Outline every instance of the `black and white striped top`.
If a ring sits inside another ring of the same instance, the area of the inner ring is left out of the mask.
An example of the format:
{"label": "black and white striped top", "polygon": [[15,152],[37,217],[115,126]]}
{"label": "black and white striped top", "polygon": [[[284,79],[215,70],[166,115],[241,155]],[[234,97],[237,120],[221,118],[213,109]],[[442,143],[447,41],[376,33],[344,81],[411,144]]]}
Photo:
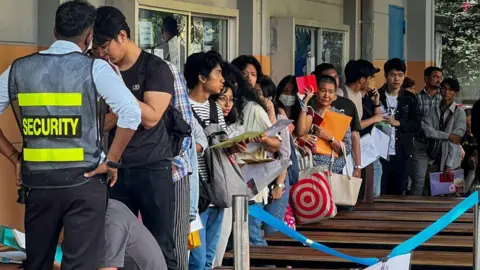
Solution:
{"label": "black and white striped top", "polygon": [[[210,123],[210,104],[209,100],[204,103],[199,103],[190,99],[190,101],[192,108],[200,119],[201,117],[207,127]],[[198,155],[198,167],[200,179],[208,179],[208,169],[206,161],[205,156],[201,155]],[[226,123],[221,108],[217,103],[217,110],[219,123],[223,130],[227,129]]]}

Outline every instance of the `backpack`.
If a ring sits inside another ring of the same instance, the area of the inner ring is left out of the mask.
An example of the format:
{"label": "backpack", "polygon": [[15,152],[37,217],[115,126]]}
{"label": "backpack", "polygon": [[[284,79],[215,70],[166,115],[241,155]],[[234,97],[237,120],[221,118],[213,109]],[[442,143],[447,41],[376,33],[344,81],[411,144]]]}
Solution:
{"label": "backpack", "polygon": [[[180,155],[183,145],[184,139],[191,136],[191,128],[189,124],[183,119],[183,114],[170,104],[161,118],[165,118],[165,125],[168,135],[171,149],[174,157]],[[145,76],[149,61],[153,55],[145,51],[144,56],[139,72],[139,82],[143,85],[145,90],[145,83],[146,81]]]}
{"label": "backpack", "polygon": [[[239,166],[230,160],[228,151],[223,148],[219,148],[213,149],[209,148],[204,150],[204,156],[206,160],[208,172],[207,180],[200,177],[199,202],[199,213],[205,211],[211,203],[220,208],[228,208],[232,206],[232,195],[245,195],[247,188],[243,178],[242,172]],[[210,100],[210,124],[208,125],[204,122],[193,109],[193,114],[203,128],[205,134],[208,140],[208,146],[215,145],[228,138],[228,136],[219,123],[217,106],[215,102]]]}

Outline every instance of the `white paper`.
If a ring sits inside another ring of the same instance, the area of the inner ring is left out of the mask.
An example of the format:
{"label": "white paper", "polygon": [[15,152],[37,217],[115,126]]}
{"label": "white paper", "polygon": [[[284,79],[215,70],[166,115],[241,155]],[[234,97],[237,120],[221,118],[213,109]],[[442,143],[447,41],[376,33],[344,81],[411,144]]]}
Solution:
{"label": "white paper", "polygon": [[19,261],[20,262],[26,260],[26,253],[25,253],[21,251],[8,251],[6,252],[0,252],[0,258],[4,258],[15,261]]}
{"label": "white paper", "polygon": [[140,46],[152,46],[153,44],[153,29],[152,22],[148,21],[139,21],[139,40]]}
{"label": "white paper", "polygon": [[198,231],[204,228],[199,214],[197,212],[195,220],[190,223],[190,233],[197,231]]}
{"label": "white paper", "polygon": [[25,234],[15,229],[13,229],[13,232],[16,240],[18,244],[21,248],[26,249],[26,245]]}
{"label": "white paper", "polygon": [[379,156],[385,159],[388,159],[389,148],[390,140],[391,137],[383,132],[375,126],[374,128],[373,126],[371,133],[372,139],[375,143],[376,148]]}
{"label": "white paper", "polygon": [[287,169],[290,164],[290,159],[285,159],[283,160],[276,160],[274,161],[256,164],[245,164],[242,168],[243,175],[248,187],[247,195],[249,196],[249,200],[253,198],[279,176],[283,171]]}
{"label": "white paper", "polygon": [[155,55],[163,59],[164,59],[164,54],[163,49],[154,49],[154,55]]}
{"label": "white paper", "polygon": [[[364,169],[366,167],[375,161],[380,157],[376,148],[375,142],[370,134],[366,134],[368,135],[363,136],[360,141],[361,151],[361,165]],[[350,155],[352,154],[348,155],[346,161],[346,165],[343,170],[343,174],[347,176],[347,166],[348,168],[348,175],[351,177],[354,169],[354,163],[352,155]]]}
{"label": "white paper", "polygon": [[290,125],[290,124],[294,122],[293,120],[287,119],[281,119],[279,120],[265,131],[264,135],[268,137],[273,137],[275,136]]}
{"label": "white paper", "polygon": [[402,255],[392,258],[385,262],[380,262],[374,265],[364,269],[365,270],[408,270],[410,269],[411,257],[411,253],[407,253],[409,254]]}

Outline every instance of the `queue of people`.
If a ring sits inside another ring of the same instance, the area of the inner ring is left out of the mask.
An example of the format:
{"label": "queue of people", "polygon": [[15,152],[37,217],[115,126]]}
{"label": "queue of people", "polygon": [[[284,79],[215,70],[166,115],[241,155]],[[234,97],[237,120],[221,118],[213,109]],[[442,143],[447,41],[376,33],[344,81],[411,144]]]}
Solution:
{"label": "queue of people", "polygon": [[[54,32],[57,40],[49,49],[17,60],[0,77],[0,109],[2,113],[11,103],[24,138],[23,151],[19,153],[0,132],[0,152],[16,166],[17,182],[27,193],[25,220],[27,247],[26,270],[51,269],[59,233],[64,230],[62,269],[211,269],[222,264],[223,254],[231,247],[232,211],[228,196],[237,193],[238,178],[225,176],[249,165],[274,160],[288,160],[290,165],[279,173],[269,185],[258,191],[251,201],[295,229],[294,210],[290,204],[290,190],[299,180],[298,159],[310,154],[317,140],[324,140],[334,151],[330,154],[312,153],[314,165],[330,166],[333,158],[332,173],[342,174],[350,154],[353,160],[353,177],[366,177],[361,160],[361,137],[368,134],[378,125],[388,125],[391,131],[387,157],[373,161],[374,179],[373,195],[429,195],[428,173],[440,171],[448,176],[461,167],[465,170],[468,188],[473,185],[478,160],[469,111],[465,111],[454,102],[461,85],[453,77],[443,80],[442,69],[435,67],[425,69],[425,88],[416,93],[414,81],[405,77],[407,70],[404,60],[392,59],[384,64],[385,84],[377,90],[372,83],[380,70],[367,60],[350,60],[345,67],[343,85],[338,72],[341,68],[324,62],[314,70],[318,91],[299,89],[294,75],[287,75],[277,85],[264,73],[258,59],[245,54],[228,63],[217,51],[192,53],[185,61],[174,59],[178,32],[174,18],[165,18],[164,29],[171,53],[163,59],[141,49],[131,40],[130,27],[121,11],[109,6],[95,8],[85,1],[69,1],[60,5],[56,14]],[[330,132],[314,123],[315,114],[322,115],[327,111],[346,115],[352,119],[343,139],[338,139]],[[239,142],[220,150],[211,148],[219,137],[227,139],[249,132],[263,132],[282,118],[294,121],[286,128],[273,136],[262,135]],[[250,245],[267,246],[264,236],[276,230],[252,217],[249,221]],[[199,219],[203,227],[199,232],[200,246],[189,250],[190,223]],[[58,130],[60,124],[64,125],[64,132]]]}

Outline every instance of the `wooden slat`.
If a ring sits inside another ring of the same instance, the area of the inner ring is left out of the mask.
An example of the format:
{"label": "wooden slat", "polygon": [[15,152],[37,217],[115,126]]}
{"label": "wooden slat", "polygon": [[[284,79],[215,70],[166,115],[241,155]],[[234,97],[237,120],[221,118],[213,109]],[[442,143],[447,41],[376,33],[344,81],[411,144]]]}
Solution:
{"label": "wooden slat", "polygon": [[[430,222],[403,222],[399,221],[395,222],[385,221],[374,221],[376,222],[360,220],[339,220],[334,219],[330,220],[326,220],[315,224],[298,225],[296,229],[303,230],[323,230],[321,231],[330,230],[363,231],[406,232],[419,232],[431,224]],[[453,223],[443,230],[442,232],[449,233],[466,233],[470,234],[473,233],[473,228],[472,224],[466,223]]]}
{"label": "wooden slat", "polygon": [[[311,270],[331,270],[333,269],[329,269],[311,268],[275,268],[275,270],[286,270],[294,269]],[[221,266],[214,269],[221,270],[229,270],[233,269],[233,266]],[[251,270],[265,270],[269,269],[271,270],[273,268],[257,267],[250,267]],[[348,270],[350,269],[344,268],[344,270]],[[336,269],[339,270],[343,270],[341,269]]]}
{"label": "wooden slat", "polygon": [[[365,211],[394,211],[417,212],[448,212],[458,204],[444,204],[422,203],[382,203],[364,204],[360,203],[355,206],[354,210]],[[468,212],[472,212],[471,208]]]}
{"label": "wooden slat", "polygon": [[[285,261],[310,262],[347,262],[340,258],[332,256],[326,254],[307,247],[285,247],[269,246],[267,247],[250,247],[250,258],[254,260],[269,260],[276,261],[281,260]],[[453,252],[431,251],[413,251],[412,265],[439,266],[472,267],[473,261],[472,253],[468,252]],[[339,248],[337,251],[358,257],[369,257],[382,258],[389,254],[390,251],[386,250],[366,249],[345,249]],[[231,253],[226,253],[224,258],[232,258],[233,254]]]}
{"label": "wooden slat", "polygon": [[[338,213],[334,219],[339,220],[360,220],[383,221],[420,221],[433,222],[437,220],[445,214],[442,212],[413,212],[397,211],[393,212],[379,211],[347,211]],[[462,222],[469,223],[473,222],[473,213],[466,213],[459,218],[454,222]]]}
{"label": "wooden slat", "polygon": [[[380,233],[336,232],[305,231],[301,233],[310,240],[324,244],[330,244],[334,243],[341,244],[357,244],[380,245],[397,245],[402,243],[412,237],[414,234],[394,234]],[[472,248],[473,244],[473,236],[451,236],[437,235],[421,246],[436,247],[447,247],[468,248]],[[295,240],[278,232],[272,234],[265,238],[269,243],[280,242],[298,242]]]}
{"label": "wooden slat", "polygon": [[383,202],[406,203],[421,203],[444,204],[457,204],[463,200],[465,198],[457,197],[437,197],[415,196],[404,196],[386,195],[382,195],[374,200],[376,201],[374,202]]}

